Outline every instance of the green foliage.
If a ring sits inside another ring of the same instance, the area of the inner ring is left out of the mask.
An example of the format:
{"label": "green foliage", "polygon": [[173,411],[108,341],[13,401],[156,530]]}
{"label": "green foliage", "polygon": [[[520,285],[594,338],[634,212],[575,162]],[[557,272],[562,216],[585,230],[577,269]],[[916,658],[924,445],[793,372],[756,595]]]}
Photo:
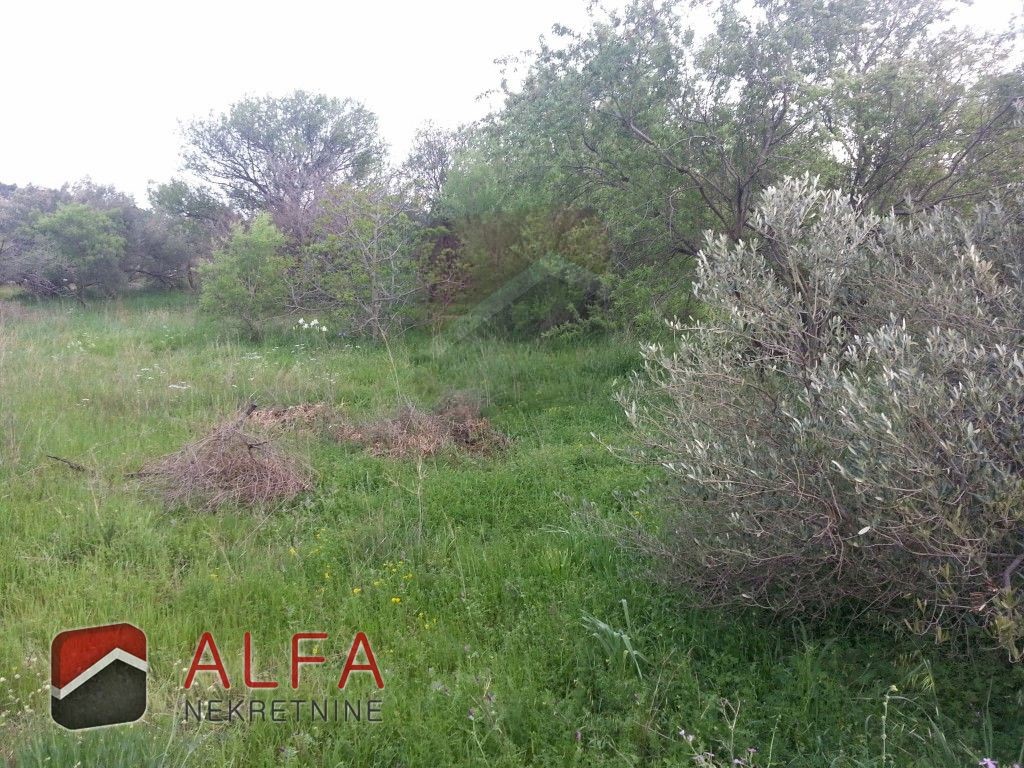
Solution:
{"label": "green foliage", "polygon": [[468,130],[447,131],[428,122],[416,132],[412,148],[401,169],[403,179],[409,187],[409,193],[418,208],[430,218],[440,213],[438,208],[457,154],[464,146],[468,137]]}
{"label": "green foliage", "polygon": [[[469,308],[507,293],[515,293],[489,317],[486,325],[490,330],[518,337],[533,336],[586,320],[604,297],[601,278],[609,271],[611,255],[608,229],[590,212],[563,206],[543,198],[519,195],[499,168],[474,163],[454,169],[441,206],[459,242],[458,253],[464,281],[461,303]],[[523,282],[525,290],[507,288]]]}
{"label": "green foliage", "polygon": [[985,207],[972,219],[941,210],[907,219],[860,214],[839,192],[826,192],[806,180],[790,180],[766,192],[754,220],[763,237],[735,245],[713,236],[700,257],[696,290],[708,320],[685,329],[675,345],[645,348],[646,373],[623,398],[630,419],[641,428],[649,453],[671,476],[672,521],[667,545],[675,576],[692,584],[711,603],[727,600],[816,616],[842,608],[845,602],[890,616],[900,625],[947,640],[984,625],[1013,660],[1024,659],[1024,455],[1021,438],[1024,383],[1020,310],[1024,303],[1021,273],[1024,235],[1021,201]]}
{"label": "green foliage", "polygon": [[396,197],[381,189],[336,187],[325,194],[318,207],[313,240],[300,255],[301,263],[292,292],[297,296],[297,310],[327,315],[338,334],[384,339],[408,323],[412,304],[420,292],[416,261],[417,227]]}
{"label": "green foliage", "polygon": [[211,262],[203,266],[200,272],[202,279],[200,306],[207,313],[240,324],[253,338],[261,335],[270,320],[285,315],[288,298],[288,284],[285,276],[292,263],[285,254],[286,237],[275,227],[268,214],[261,214],[254,219],[247,228],[238,225],[224,249],[215,253]]}
{"label": "green foliage", "polygon": [[308,234],[310,201],[331,184],[364,181],[378,170],[383,154],[375,115],[359,103],[348,99],[342,100],[299,90],[282,97],[249,97],[234,104],[225,113],[194,122],[186,128],[185,166],[204,180],[220,188],[230,201],[245,212],[270,211],[277,225],[300,240]]}
{"label": "green foliage", "polygon": [[693,275],[694,260],[683,255],[657,265],[641,265],[620,273],[609,273],[604,278],[607,301],[605,314],[611,327],[619,329],[639,338],[650,340],[662,339],[670,334],[667,323],[675,319],[685,320],[698,312],[700,306],[689,289]]}
{"label": "green foliage", "polygon": [[52,254],[52,259],[43,269],[43,275],[60,290],[81,295],[88,292],[100,292],[109,296],[116,295],[124,286],[126,281],[121,262],[125,252],[125,240],[117,225],[110,215],[81,203],[67,203],[51,213],[38,216],[33,227],[35,234],[44,240],[36,246]]}
{"label": "green foliage", "polygon": [[213,231],[206,221],[201,223],[176,210],[172,212],[162,207],[169,188],[159,186],[152,210],[139,209],[131,198],[111,187],[96,185],[87,180],[57,190],[29,187],[0,190],[0,280],[19,284],[26,292],[37,297],[71,295],[83,300],[88,295],[114,295],[132,287],[178,288],[192,284],[195,262],[209,252]]}
{"label": "green foliage", "polygon": [[219,221],[227,216],[226,206],[205,189],[193,186],[180,179],[172,179],[168,182],[152,185],[148,191],[150,204],[153,208],[192,223],[198,226]]}
{"label": "green foliage", "polygon": [[[860,0],[839,4],[796,1],[667,3],[639,0],[618,11],[593,10],[588,28],[574,31],[560,26],[515,68],[526,73],[455,165],[446,185],[448,201],[476,197],[473,224],[464,237],[470,250],[482,240],[505,261],[525,210],[571,206],[586,211],[606,227],[614,276],[608,321],[631,330],[658,324],[657,312],[685,310],[684,290],[673,301],[665,289],[692,277],[682,266],[698,252],[707,229],[737,240],[758,234],[751,226],[752,207],[760,192],[789,175],[811,173],[842,189],[861,210],[906,212],[943,203],[961,206],[980,201],[990,188],[1016,180],[1024,153],[1024,123],[1020,119],[1021,70],[1013,68],[1008,35],[978,35],[950,24],[950,5],[938,0]],[[714,23],[699,35],[687,27],[689,19],[709,16]],[[655,276],[646,306],[642,283]]]}
{"label": "green foliage", "polygon": [[[512,241],[503,252],[476,252],[472,250],[471,228],[461,230],[467,239],[469,284],[477,291],[487,288],[492,291],[528,270],[537,272],[533,285],[492,318],[490,324],[493,329],[519,337],[529,337],[548,332],[557,327],[585,321],[601,298],[601,275],[608,269],[608,249],[606,232],[599,222],[577,211],[563,210],[528,211],[521,220]],[[477,253],[488,261],[475,261]],[[474,275],[488,277],[473,282]]]}
{"label": "green foliage", "polygon": [[599,643],[606,655],[609,664],[620,667],[632,665],[641,680],[643,675],[640,663],[649,661],[634,647],[631,636],[634,631],[629,618],[628,604],[626,600],[622,600],[621,604],[624,615],[626,630],[618,629],[590,614],[583,614],[583,625]]}
{"label": "green foliage", "polygon": [[268,214],[260,214],[247,229],[237,227],[226,248],[214,255],[212,263],[201,268],[203,280],[201,306],[211,313],[237,321],[252,335],[260,335],[270,321],[297,314],[318,320],[318,328],[327,328],[334,335],[383,339],[407,326],[421,288],[417,264],[418,225],[409,217],[400,199],[381,188],[335,186],[321,193],[307,244],[299,245],[276,227]]}

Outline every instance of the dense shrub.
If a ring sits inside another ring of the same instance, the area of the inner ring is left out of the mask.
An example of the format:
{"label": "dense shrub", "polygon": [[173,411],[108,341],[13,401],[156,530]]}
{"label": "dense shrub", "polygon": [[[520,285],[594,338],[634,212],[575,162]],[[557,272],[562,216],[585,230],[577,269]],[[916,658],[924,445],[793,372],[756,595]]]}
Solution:
{"label": "dense shrub", "polygon": [[458,243],[459,293],[455,302],[476,314],[487,314],[485,326],[491,332],[517,337],[535,336],[594,318],[597,310],[604,311],[607,293],[603,279],[611,267],[611,235],[605,223],[591,211],[568,204],[547,192],[526,187],[500,163],[486,163],[470,152],[448,177],[439,209],[446,218]]}
{"label": "dense shrub", "polygon": [[435,330],[447,321],[453,305],[463,296],[467,284],[466,265],[461,256],[461,241],[450,222],[444,221],[423,227],[420,233],[417,259],[419,278],[423,285],[424,317]]}
{"label": "dense shrub", "polygon": [[969,219],[939,210],[902,219],[859,214],[854,203],[805,179],[787,181],[765,193],[754,221],[758,238],[736,244],[712,237],[700,255],[695,292],[707,320],[681,331],[675,348],[647,347],[645,371],[622,397],[628,415],[644,434],[648,455],[667,469],[673,513],[671,533],[663,545],[675,575],[709,601],[734,600],[815,615],[844,604],[883,612],[916,631],[932,631],[941,639],[972,625],[985,625],[1015,660],[1024,654],[1024,358],[1022,344],[1024,226],[1019,201],[984,207]]}
{"label": "dense shrub", "polygon": [[338,186],[326,193],[317,205],[317,217],[308,243],[300,244],[277,228],[268,214],[260,214],[247,227],[237,227],[227,245],[201,272],[203,280],[201,306],[210,313],[238,323],[251,335],[259,336],[269,323],[298,315],[316,317],[320,328],[329,329],[334,334],[383,338],[406,323],[420,290],[415,248],[418,230],[396,198],[383,189],[359,189]]}
{"label": "dense shrub", "polygon": [[[491,318],[486,325],[493,331],[515,337],[529,337],[550,332],[591,319],[597,306],[603,303],[604,294],[601,278],[608,268],[609,253],[606,230],[600,222],[583,212],[570,209],[542,208],[523,214],[507,248],[496,255],[490,268],[474,262],[477,275],[486,275],[488,280],[478,280],[477,285],[491,283],[490,300],[503,295],[512,287],[509,304]],[[520,295],[515,286],[520,283],[530,286]]]}
{"label": "dense shrub", "polygon": [[97,292],[110,296],[115,295],[125,286],[126,278],[122,263],[126,245],[121,229],[111,215],[82,203],[75,202],[62,205],[52,213],[41,215],[34,223],[35,244],[30,252],[37,274],[53,287],[54,292],[68,292],[79,295],[89,292]]}
{"label": "dense shrub", "polygon": [[207,312],[239,324],[253,337],[260,336],[268,321],[287,314],[288,290],[286,275],[290,262],[284,252],[286,238],[273,224],[268,214],[261,214],[254,219],[247,229],[239,224],[224,249],[214,254],[213,259],[200,270],[202,281],[200,307]]}
{"label": "dense shrub", "polygon": [[631,269],[607,273],[603,278],[606,295],[606,313],[609,324],[637,338],[654,339],[668,337],[665,320],[669,318],[687,318],[697,310],[696,303],[689,289],[692,284],[694,259],[684,256],[678,256],[656,265],[641,265]]}
{"label": "dense shrub", "polygon": [[194,283],[193,273],[197,254],[201,252],[192,233],[179,222],[168,216],[148,211],[145,216],[138,216],[129,231],[129,244],[124,267],[128,275],[136,279],[141,279],[150,286],[170,289],[175,288],[191,287]]}
{"label": "dense shrub", "polygon": [[397,197],[383,189],[336,186],[325,194],[317,209],[312,241],[298,256],[300,266],[291,282],[297,311],[322,315],[341,333],[383,339],[408,322],[414,301],[419,297],[421,286],[416,262],[417,227]]}
{"label": "dense shrub", "polygon": [[[0,282],[18,283],[28,294],[39,297],[72,296],[82,299],[91,295],[114,296],[131,287],[176,288],[193,285],[196,264],[210,253],[212,241],[209,223],[192,221],[190,212],[164,209],[165,196],[155,198],[153,210],[138,209],[132,198],[111,187],[96,185],[87,180],[57,189],[7,186],[0,189]],[[224,210],[212,212],[226,219]],[[156,188],[165,191],[169,184]]]}

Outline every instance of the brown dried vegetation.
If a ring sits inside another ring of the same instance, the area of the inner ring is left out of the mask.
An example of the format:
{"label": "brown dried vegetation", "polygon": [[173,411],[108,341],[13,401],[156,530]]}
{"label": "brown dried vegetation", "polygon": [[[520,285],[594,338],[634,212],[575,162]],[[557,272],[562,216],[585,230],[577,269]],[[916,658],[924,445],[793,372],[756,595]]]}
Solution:
{"label": "brown dried vegetation", "polygon": [[372,455],[393,458],[403,458],[417,456],[433,456],[448,450],[456,450],[475,455],[489,455],[504,449],[509,443],[509,438],[496,430],[480,411],[480,404],[464,394],[457,394],[448,398],[432,411],[426,412],[411,405],[403,406],[392,417],[355,423],[342,422],[331,429],[332,436],[338,441],[360,444]]}
{"label": "brown dried vegetation", "polygon": [[312,488],[312,473],[301,461],[276,447],[265,435],[258,437],[245,432],[239,427],[244,418],[220,425],[201,439],[186,445],[178,451],[146,464],[135,476],[147,487],[159,493],[169,507],[182,507],[210,511],[227,504],[251,507],[264,507],[287,501]]}
{"label": "brown dried vegetation", "polygon": [[4,300],[0,300],[0,324],[28,319],[32,314],[32,310],[16,302]]}
{"label": "brown dried vegetation", "polygon": [[291,406],[260,408],[253,409],[247,418],[247,423],[257,429],[266,430],[312,427],[328,425],[339,417],[337,409],[327,403],[306,403]]}

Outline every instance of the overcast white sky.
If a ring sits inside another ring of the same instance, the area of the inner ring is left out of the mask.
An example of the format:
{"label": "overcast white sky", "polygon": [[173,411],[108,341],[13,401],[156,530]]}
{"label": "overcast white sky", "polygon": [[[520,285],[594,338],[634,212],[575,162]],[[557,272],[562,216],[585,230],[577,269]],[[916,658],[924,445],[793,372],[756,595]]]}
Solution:
{"label": "overcast white sky", "polygon": [[[177,122],[219,111],[245,94],[280,94],[299,88],[360,99],[379,116],[382,131],[395,156],[403,157],[416,127],[429,118],[446,127],[482,116],[488,109],[476,97],[500,82],[494,59],[530,47],[557,22],[578,26],[584,22],[586,0],[419,0],[378,1],[316,0],[269,3],[253,0],[78,0],[74,1],[0,0],[0,182],[54,186],[88,176],[131,193],[143,203],[148,180],[165,180],[178,171],[180,141]],[[978,0],[967,19],[990,28],[1000,28],[1021,5],[1021,0]],[[604,5],[621,6],[623,0],[612,0]]]}

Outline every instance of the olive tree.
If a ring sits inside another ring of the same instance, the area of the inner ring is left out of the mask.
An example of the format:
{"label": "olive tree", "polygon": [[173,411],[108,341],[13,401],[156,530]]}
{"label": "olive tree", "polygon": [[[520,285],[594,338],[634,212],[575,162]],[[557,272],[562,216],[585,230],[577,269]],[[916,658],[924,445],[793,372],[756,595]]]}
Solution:
{"label": "olive tree", "polygon": [[888,615],[900,624],[944,638],[969,626],[986,626],[1014,659],[1024,658],[1024,381],[1024,211],[1020,198],[983,207],[969,218],[941,210],[906,218],[863,213],[840,191],[826,191],[807,179],[786,181],[766,191],[752,219],[760,236],[738,243],[712,235],[700,255],[694,293],[704,303],[706,321],[683,329],[674,345],[645,347],[645,371],[621,397],[628,415],[643,436],[645,454],[668,473],[669,530],[657,547],[670,561],[672,574],[710,601],[734,601],[816,616],[847,604]]}

